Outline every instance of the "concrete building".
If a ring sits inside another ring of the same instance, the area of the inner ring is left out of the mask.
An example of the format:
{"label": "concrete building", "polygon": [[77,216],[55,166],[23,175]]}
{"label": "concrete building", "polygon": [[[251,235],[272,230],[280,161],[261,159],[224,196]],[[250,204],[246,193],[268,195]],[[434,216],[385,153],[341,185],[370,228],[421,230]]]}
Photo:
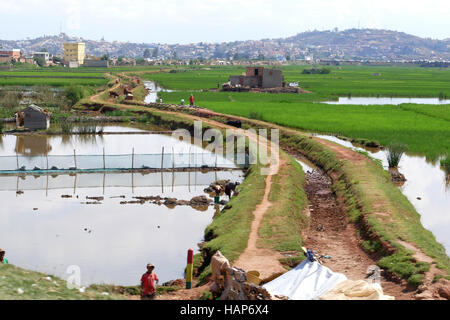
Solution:
{"label": "concrete building", "polygon": [[85,54],[85,43],[81,42],[69,42],[63,44],[64,57],[63,59],[65,64],[69,65],[69,63],[74,61],[78,63],[78,65],[82,65],[84,64]]}
{"label": "concrete building", "polygon": [[50,59],[50,55],[49,52],[34,52],[33,54],[33,58],[41,58],[47,63],[48,63]]}
{"label": "concrete building", "polygon": [[5,57],[9,57],[11,62],[13,60],[15,61],[19,61],[20,57],[21,57],[21,53],[20,49],[14,49],[10,50],[0,50],[0,56]]}
{"label": "concrete building", "polygon": [[284,78],[281,70],[269,69],[262,67],[247,67],[246,70],[245,75],[230,76],[229,80],[232,87],[239,86],[254,88],[271,88],[282,87]]}
{"label": "concrete building", "polygon": [[30,129],[34,130],[39,129],[48,129],[50,125],[51,112],[43,109],[36,105],[32,104],[26,108],[19,112],[15,112],[16,126],[22,126],[26,129]]}

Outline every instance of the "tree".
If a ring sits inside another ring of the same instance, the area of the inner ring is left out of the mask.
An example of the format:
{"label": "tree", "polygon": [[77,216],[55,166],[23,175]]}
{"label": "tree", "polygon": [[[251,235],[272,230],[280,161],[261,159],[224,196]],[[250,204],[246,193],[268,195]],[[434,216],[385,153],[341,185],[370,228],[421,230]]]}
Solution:
{"label": "tree", "polygon": [[147,47],[144,51],[143,56],[145,58],[150,58],[151,54],[150,55],[150,51]]}
{"label": "tree", "polygon": [[155,47],[153,51],[152,56],[153,58],[157,58],[159,54],[159,48],[157,47]]}
{"label": "tree", "polygon": [[238,53],[236,52],[233,57],[233,60],[239,60],[240,58]]}
{"label": "tree", "polygon": [[39,51],[42,52],[47,52],[49,51],[45,48],[43,48]]}
{"label": "tree", "polygon": [[102,54],[101,60],[107,61],[108,59],[109,61],[109,55],[108,54],[104,54],[103,56]]}
{"label": "tree", "polygon": [[38,65],[38,66],[42,67],[46,65],[46,64],[45,60],[41,57],[35,57],[34,60]]}

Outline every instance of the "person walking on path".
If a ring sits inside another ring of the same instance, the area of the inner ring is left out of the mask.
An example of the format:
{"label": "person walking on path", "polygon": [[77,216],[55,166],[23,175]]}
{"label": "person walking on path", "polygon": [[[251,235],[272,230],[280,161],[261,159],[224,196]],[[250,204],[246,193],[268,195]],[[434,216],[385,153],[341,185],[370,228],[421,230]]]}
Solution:
{"label": "person walking on path", "polygon": [[0,248],[0,264],[8,264],[8,260],[4,257],[5,255],[5,250]]}
{"label": "person walking on path", "polygon": [[194,97],[191,93],[189,100],[190,102],[190,106],[194,106]]}
{"label": "person walking on path", "polygon": [[147,272],[142,275],[141,280],[141,300],[154,300],[156,296],[156,288],[155,283],[156,281],[156,285],[159,281],[159,280],[157,276],[153,271],[155,267],[152,263],[148,263],[147,266]]}

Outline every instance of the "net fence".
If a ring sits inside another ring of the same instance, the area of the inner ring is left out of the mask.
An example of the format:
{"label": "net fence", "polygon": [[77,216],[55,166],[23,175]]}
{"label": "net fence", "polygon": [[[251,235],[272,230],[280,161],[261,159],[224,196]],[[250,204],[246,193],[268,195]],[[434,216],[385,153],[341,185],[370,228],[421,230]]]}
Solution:
{"label": "net fence", "polygon": [[[234,159],[230,159],[211,153],[189,153],[145,154],[102,155],[78,155],[75,153],[72,155],[51,155],[29,156],[20,155],[12,156],[0,156],[0,171],[22,171],[45,170],[64,170],[113,169],[161,169],[184,168],[218,167],[223,168],[241,168],[246,166],[249,162],[248,157],[244,154],[238,154],[234,155]],[[240,165],[236,163],[244,163]]]}
{"label": "net fence", "polygon": [[90,173],[71,175],[67,174],[63,175],[19,176],[0,176],[0,191],[27,190],[41,190],[85,188],[95,188],[99,187],[110,188],[126,188],[184,186],[206,186],[215,181],[225,179],[238,180],[242,171],[236,170],[231,171],[215,171],[201,172],[197,171],[193,172],[186,171],[180,172],[162,172],[140,173]]}

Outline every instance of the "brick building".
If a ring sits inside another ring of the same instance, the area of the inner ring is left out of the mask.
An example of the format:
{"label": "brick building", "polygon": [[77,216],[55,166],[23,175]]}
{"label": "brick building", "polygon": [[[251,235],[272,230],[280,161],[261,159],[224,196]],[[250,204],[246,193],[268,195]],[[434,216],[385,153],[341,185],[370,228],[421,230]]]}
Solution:
{"label": "brick building", "polygon": [[238,86],[254,88],[273,88],[282,87],[283,85],[284,78],[281,70],[269,69],[262,67],[247,67],[246,70],[245,75],[230,76],[229,80],[232,86],[234,87]]}

